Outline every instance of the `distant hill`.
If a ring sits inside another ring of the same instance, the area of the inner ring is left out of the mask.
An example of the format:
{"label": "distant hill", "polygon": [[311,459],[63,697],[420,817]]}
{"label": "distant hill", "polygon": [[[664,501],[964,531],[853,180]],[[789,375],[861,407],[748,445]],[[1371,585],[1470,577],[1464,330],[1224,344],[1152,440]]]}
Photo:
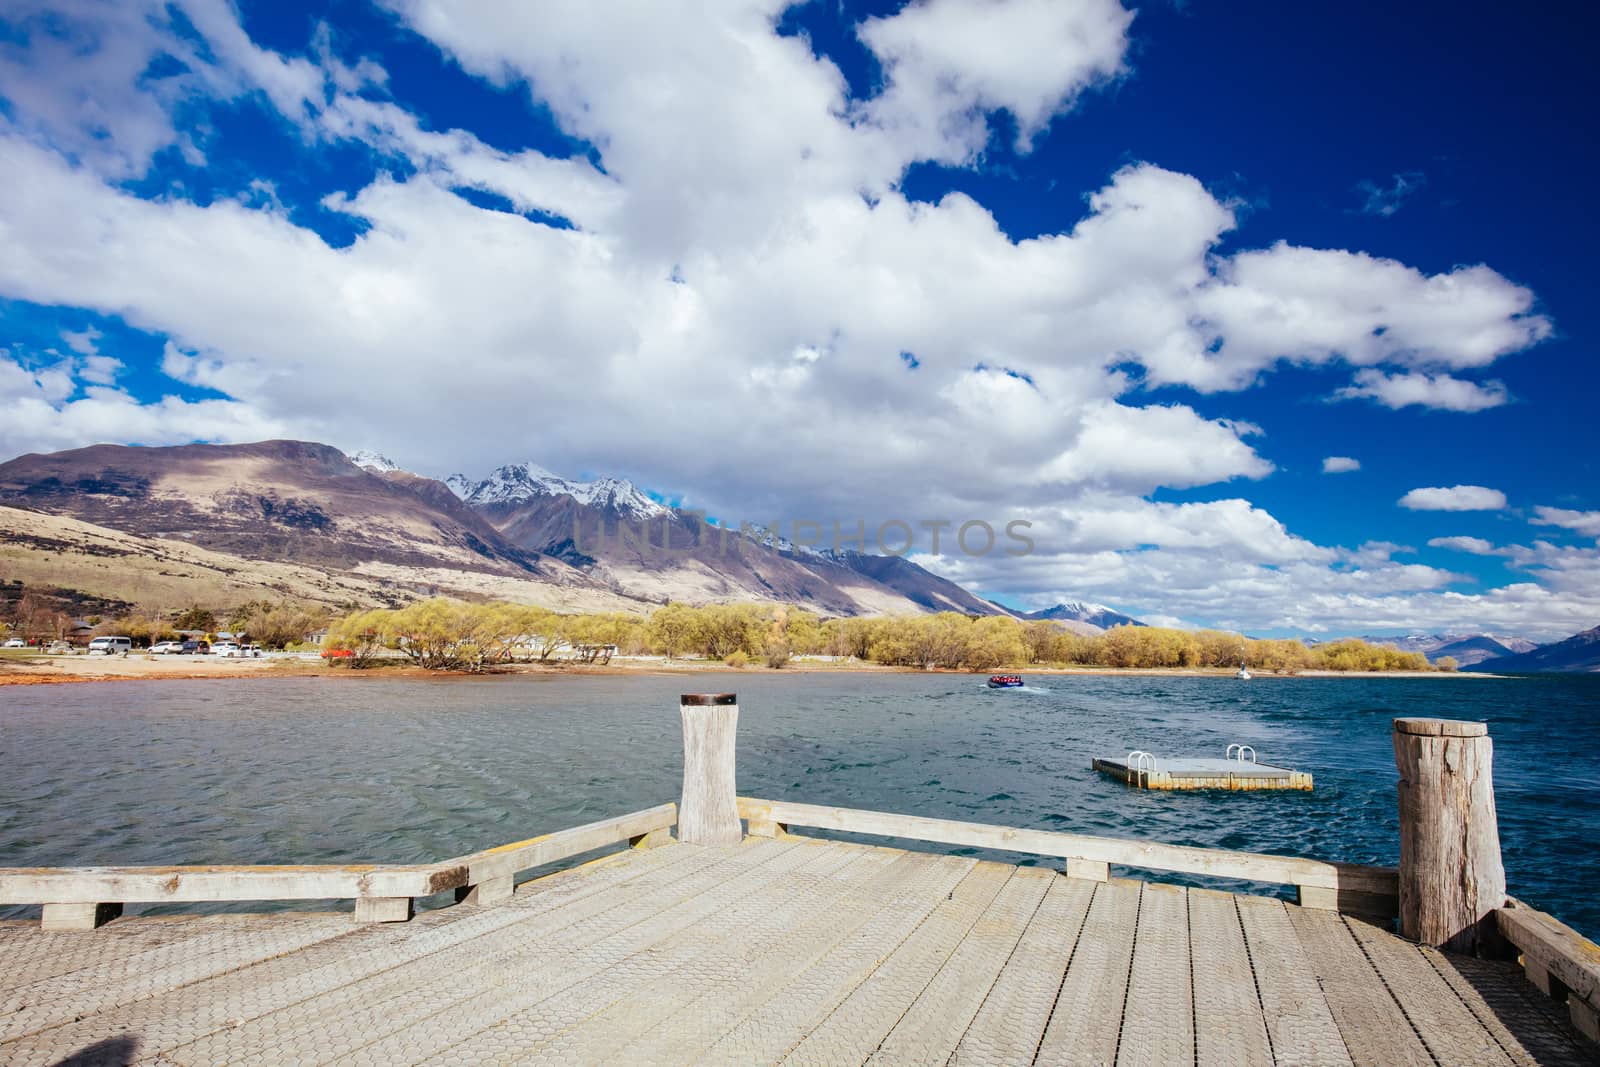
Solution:
{"label": "distant hill", "polygon": [[1454,657],[1461,667],[1476,666],[1498,658],[1531,651],[1539,646],[1535,642],[1521,637],[1483,633],[1427,634],[1415,633],[1403,637],[1383,636],[1365,636],[1360,639],[1372,644],[1393,647],[1400,651],[1423,653],[1429,661],[1434,663],[1446,656]]}
{"label": "distant hill", "polygon": [[1494,671],[1509,673],[1600,672],[1600,625],[1559,642],[1539,647],[1529,652],[1494,660],[1487,666]]}
{"label": "distant hill", "polygon": [[1032,621],[1041,620],[1081,623],[1103,631],[1119,625],[1146,626],[1140,621],[1103,605],[1079,602],[1066,602],[1042,610],[1018,615],[1023,619]]}

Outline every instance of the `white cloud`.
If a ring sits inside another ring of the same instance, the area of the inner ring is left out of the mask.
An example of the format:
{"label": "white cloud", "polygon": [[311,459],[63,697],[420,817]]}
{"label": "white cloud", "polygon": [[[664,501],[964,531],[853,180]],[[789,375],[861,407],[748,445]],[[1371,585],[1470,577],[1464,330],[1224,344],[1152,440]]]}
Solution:
{"label": "white cloud", "polygon": [[1053,117],[1069,109],[1083,90],[1122,73],[1132,14],[1113,0],[916,0],[889,17],[866,19],[857,33],[881,64],[886,85],[882,94],[862,107],[863,119],[911,147],[912,157],[961,164],[981,153],[990,136],[988,114],[1005,109],[1015,118],[1017,148],[1025,152]]}
{"label": "white cloud", "polygon": [[[0,296],[111,314],[169,339],[161,366],[175,380],[220,391],[226,400],[140,402],[111,386],[118,368],[79,361],[37,372],[0,362],[0,447],[16,451],[108,440],[237,440],[289,434],[349,445],[376,442],[406,466],[436,475],[531,455],[557,469],[623,474],[719,515],[773,517],[1037,520],[1040,551],[1024,560],[948,560],[980,589],[1096,598],[1181,618],[1232,618],[1253,628],[1489,616],[1564,625],[1595,601],[1578,580],[1586,560],[1528,548],[1533,593],[1456,594],[1457,574],[1393,560],[1390,546],[1318,546],[1245,499],[1176,504],[1145,499],[1153,491],[1267,477],[1274,468],[1258,428],[1229,419],[1226,397],[1195,405],[1151,403],[1140,385],[1184,384],[1208,393],[1245,388],[1285,360],[1432,374],[1484,366],[1549,334],[1530,293],[1483,265],[1436,274],[1354,252],[1278,245],[1221,254],[1235,212],[1192,176],[1137,162],[1110,175],[1071,230],[1014,241],[984,206],[962,193],[914,203],[899,188],[913,161],[970,162],[990,146],[998,111],[1011,113],[1023,149],[1051,135],[1050,120],[1126,69],[1130,12],[1109,0],[930,0],[860,28],[886,75],[881,93],[854,99],[841,72],[800,37],[775,32],[784,2],[479,5],[389,0],[401,19],[470,73],[528,94],[600,161],[496,148],[469,130],[431,130],[400,100],[371,100],[382,68],[334,59],[322,32],[304,57],[281,56],[249,41],[224,0],[183,0],[206,47],[174,38],[168,7],[92,1],[75,7],[62,49],[0,47],[0,86],[13,118],[0,126]],[[122,183],[166,148],[199,162],[207,148],[193,109],[250,96],[280,111],[310,144],[336,140],[409,165],[323,202],[355,223],[360,236],[338,249],[299,226],[268,185],[200,206],[177,193],[141,200]],[[176,49],[188,70],[154,82],[139,78],[157,52]],[[533,217],[475,207],[456,190],[493,192]],[[703,413],[705,433],[685,433],[681,412]],[[34,26],[42,2],[7,11]]]}
{"label": "white cloud", "polygon": [[1413,489],[1398,501],[1399,505],[1410,510],[1456,511],[1500,510],[1508,506],[1504,492],[1476,485],[1458,485],[1453,487],[1430,487]]}
{"label": "white cloud", "polygon": [[1600,511],[1585,512],[1546,506],[1535,506],[1535,517],[1529,521],[1534,525],[1549,526],[1556,526],[1572,530],[1588,536],[1600,537]]}
{"label": "white cloud", "polygon": [[156,444],[179,444],[200,440],[218,442],[246,442],[287,435],[289,425],[260,415],[244,404],[228,400],[185,401],[171,396],[155,402],[141,402],[123,390],[108,387],[94,366],[79,372],[69,360],[42,370],[27,370],[8,352],[0,348],[0,453],[9,456],[28,451],[53,451],[104,442]]}
{"label": "white cloud", "polygon": [[1337,391],[1336,397],[1340,399],[1371,399],[1390,409],[1398,409],[1413,405],[1434,409],[1462,412],[1474,412],[1503,405],[1511,399],[1506,387],[1499,381],[1477,383],[1443,374],[1435,375],[1422,372],[1388,373],[1370,368],[1357,372],[1353,384]]}
{"label": "white cloud", "polygon": [[1341,456],[1330,456],[1324,458],[1322,462],[1322,473],[1344,473],[1357,471],[1361,469],[1360,461],[1354,458]]}
{"label": "white cloud", "polygon": [[1359,213],[1387,217],[1396,213],[1407,200],[1426,185],[1426,177],[1422,172],[1412,171],[1394,175],[1391,183],[1382,186],[1371,180],[1363,180],[1357,184],[1356,189],[1364,197]]}
{"label": "white cloud", "polygon": [[1427,544],[1432,547],[1462,552],[1475,555],[1486,556],[1500,554],[1493,544],[1486,539],[1470,536],[1449,536],[1430,539]]}
{"label": "white cloud", "polygon": [[193,164],[204,161],[202,123],[181,123],[178,117],[193,113],[196,104],[262,92],[280,112],[299,119],[322,94],[326,73],[304,58],[287,58],[255,45],[245,34],[228,0],[83,0],[66,11],[52,0],[9,0],[1,17],[0,96],[11,100],[18,130],[48,143],[100,173],[119,179],[143,175],[156,153],[174,146]]}

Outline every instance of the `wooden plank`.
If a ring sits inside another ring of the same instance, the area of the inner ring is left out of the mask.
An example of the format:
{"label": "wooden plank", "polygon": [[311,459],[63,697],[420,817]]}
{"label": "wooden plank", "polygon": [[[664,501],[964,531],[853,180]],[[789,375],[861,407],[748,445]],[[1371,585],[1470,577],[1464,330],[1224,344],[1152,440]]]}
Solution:
{"label": "wooden plank", "polygon": [[641,837],[672,826],[676,819],[676,804],[668,803],[648,809],[587,824],[459,857],[446,862],[466,868],[466,886],[503,877],[637,837]]}
{"label": "wooden plank", "polygon": [[[647,956],[595,976],[590,1000],[606,1005],[547,1040],[515,1053],[520,1063],[588,1063],[694,1062],[694,1052],[667,1055],[661,1046],[687,1030],[690,1044],[701,1043],[698,1010],[716,1011],[715,999],[745,996],[763,963],[795,964],[822,954],[841,928],[852,926],[875,906],[874,886],[895,881],[894,867],[907,874],[914,868],[862,846],[817,842],[800,851],[812,858],[804,867],[766,882],[735,906],[707,918],[684,936],[651,948]],[[534,1007],[540,1029],[559,1030],[565,995]],[[717,1035],[708,1035],[702,1045],[710,1045]]]}
{"label": "wooden plank", "polygon": [[959,1044],[950,1064],[962,1067],[1000,1067],[1033,1062],[1094,894],[1094,883],[1067,878],[1054,879],[1012,955]]}
{"label": "wooden plank", "polygon": [[[637,1036],[632,1043],[618,1050],[611,1061],[623,1064],[697,1064],[705,1062],[707,1051],[779,995],[789,985],[826,958],[849,951],[849,946],[873,942],[876,930],[895,921],[896,913],[910,902],[944,899],[965,871],[940,857],[894,850],[868,849],[869,853],[886,853],[891,862],[870,883],[851,888],[849,895],[829,909],[822,933],[802,928],[780,949],[741,963],[732,976],[721,976],[715,986],[699,991],[695,999],[681,1004],[674,1017]],[[817,843],[826,847],[848,847],[836,842]]]}
{"label": "wooden plank", "polygon": [[1238,896],[1234,897],[1255,977],[1274,1061],[1280,1067],[1352,1067],[1353,1062],[1288,917],[1285,904],[1275,899]]}
{"label": "wooden plank", "polygon": [[1444,1064],[1467,1063],[1489,1067],[1512,1063],[1497,1041],[1477,1019],[1414,944],[1362,922],[1350,922],[1346,924],[1435,1059]]}
{"label": "wooden plank", "polygon": [[[281,916],[268,919],[228,916],[226,923],[179,921],[182,925],[195,925],[202,934],[100,962],[97,966],[72,970],[20,987],[0,1001],[0,1041],[7,1041],[72,1020],[163,994],[180,987],[280,955],[295,953],[307,946],[349,933],[352,927],[344,916]],[[118,936],[114,931],[88,941],[100,943]],[[0,1050],[0,1063],[8,1060]]]}
{"label": "wooden plank", "polygon": [[1189,950],[1190,938],[1186,892],[1181,887],[1151,883],[1142,890],[1131,969],[1116,1062],[1119,1067],[1155,1067],[1194,1063],[1194,1015]]}
{"label": "wooden plank", "polygon": [[1114,1062],[1123,1013],[1140,900],[1140,884],[1122,881],[1098,884],[1037,1054],[1038,1064],[1076,1063],[1108,1064]]}
{"label": "wooden plank", "polygon": [[1562,983],[1567,990],[1593,1008],[1600,1010],[1600,947],[1550,915],[1512,898],[1495,914],[1499,932],[1522,952],[1525,958],[1534,962]]}
{"label": "wooden plank", "polygon": [[[487,1030],[643,951],[702,919],[732,906],[770,876],[765,866],[798,862],[793,844],[778,843],[727,850],[658,850],[696,852],[713,861],[677,878],[678,867],[634,886],[633,892],[615,890],[597,895],[587,906],[548,916],[538,910],[524,911],[516,900],[502,908],[477,910],[476,915],[522,912],[522,919],[427,959],[412,960],[233,1030],[216,1034],[189,1053],[196,1064],[336,1061],[361,1047],[379,1063],[421,1062],[435,1055],[456,1063],[495,1062],[493,1055],[453,1058],[445,1053],[454,1043],[479,1040]],[[239,1051],[244,1040],[260,1043],[245,1055]],[[311,1046],[322,1050],[317,1058],[303,1054]]]}
{"label": "wooden plank", "polygon": [[1395,869],[1326,862],[1307,859],[1192,847],[937,819],[889,813],[746,798],[740,798],[740,815],[814,828],[1071,859],[1089,860],[1140,868],[1275,883],[1352,890],[1380,895],[1397,895],[1398,885]]}
{"label": "wooden plank", "polygon": [[1432,1067],[1434,1061],[1342,918],[1330,913],[1292,907],[1286,910],[1313,974],[1320,983],[1328,1005],[1357,1067]]}
{"label": "wooden plank", "polygon": [[109,867],[0,869],[0,904],[59,903],[137,903],[328,899],[426,896],[465,884],[466,869],[454,863],[418,865],[278,866],[203,866],[116,868]]}
{"label": "wooden plank", "polygon": [[1518,1067],[1600,1067],[1600,1047],[1580,1041],[1568,1030],[1566,1014],[1559,1005],[1526,982],[1519,967],[1508,961],[1477,960],[1423,947],[1422,953]]}
{"label": "wooden plank", "polygon": [[950,901],[977,869],[975,861],[966,858],[928,856],[935,865],[937,881],[931,885],[919,883],[879,900],[876,915],[853,936],[843,941],[809,966],[798,970],[783,988],[726,1031],[709,1049],[692,1060],[702,1067],[743,1067],[752,1063],[777,1063],[817,1025],[832,1015],[860,984],[895,953],[941,903]]}
{"label": "wooden plank", "polygon": [[[345,990],[377,974],[411,964],[420,964],[436,983],[431,999],[440,1000],[440,980],[483,956],[486,939],[507,928],[529,924],[539,944],[551,939],[552,931],[617,909],[614,892],[648,894],[662,882],[707,866],[715,857],[699,851],[669,849],[611,856],[528,883],[509,906],[490,909],[449,908],[428,912],[411,925],[345,925],[344,935],[174,989],[159,997],[98,1013],[5,1047],[0,1060],[12,1067],[30,1063],[53,1064],[65,1054],[132,1031],[141,1035],[141,1053],[153,1056],[197,1041],[216,1040],[222,1052],[185,1052],[175,1063],[221,1063],[256,1041],[273,1043],[297,1005],[343,995]],[[172,920],[133,919],[134,924],[179,922],[210,925],[221,920],[203,917]],[[127,935],[115,924],[100,938],[73,937],[80,941],[116,940]],[[255,920],[273,926],[278,920],[268,917]],[[249,917],[228,917],[234,922],[253,922]]]}
{"label": "wooden plank", "polygon": [[1060,878],[1054,871],[1018,868],[951,956],[866,1062],[883,1067],[900,1063],[912,1067],[948,1061],[1012,955],[1051,884]]}
{"label": "wooden plank", "polygon": [[1252,968],[1232,894],[1212,890],[1188,890],[1190,946],[1196,1035],[1196,1067],[1271,1067],[1273,1061]]}
{"label": "wooden plank", "polygon": [[927,917],[864,982],[850,992],[841,1004],[782,1059],[788,1067],[834,1067],[846,1063],[862,1063],[877,1048],[902,1015],[956,951],[1011,877],[1015,868],[995,863],[979,863],[952,893],[950,899],[935,903]]}

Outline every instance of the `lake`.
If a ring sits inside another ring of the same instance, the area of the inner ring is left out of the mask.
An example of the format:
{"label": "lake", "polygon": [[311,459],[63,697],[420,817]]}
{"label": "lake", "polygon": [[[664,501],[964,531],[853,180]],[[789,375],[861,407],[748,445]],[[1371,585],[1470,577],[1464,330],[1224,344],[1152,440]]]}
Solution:
{"label": "lake", "polygon": [[[1600,934],[1600,856],[1595,829],[1600,791],[1600,676],[1259,679],[1250,682],[1196,677],[1036,676],[1027,690],[990,692],[977,676],[747,672],[724,675],[453,678],[418,682],[372,678],[102,683],[0,688],[0,865],[408,862],[440,859],[677,798],[681,768],[677,696],[687,691],[736,691],[740,694],[739,787],[742,794],[968,820],[1363,863],[1396,864],[1398,844],[1389,720],[1398,715],[1487,720],[1495,745],[1495,784],[1510,891],[1594,937]],[[1314,773],[1314,793],[1166,793],[1133,790],[1089,770],[1091,757],[1142,748],[1163,755],[1219,755],[1233,741],[1254,745],[1261,760]]]}

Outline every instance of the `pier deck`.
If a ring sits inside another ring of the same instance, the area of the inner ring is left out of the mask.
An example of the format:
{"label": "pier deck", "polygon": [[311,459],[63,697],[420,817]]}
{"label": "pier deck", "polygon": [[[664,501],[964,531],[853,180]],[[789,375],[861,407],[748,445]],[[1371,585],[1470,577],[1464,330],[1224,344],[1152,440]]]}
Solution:
{"label": "pier deck", "polygon": [[9,1065],[410,1063],[873,1064],[1596,1064],[1595,1046],[1575,1039],[1560,1005],[1531,987],[1514,964],[1467,959],[1418,946],[1353,918],[1264,898],[1122,880],[1089,881],[1046,869],[782,835],[721,848],[681,844],[624,852],[525,884],[501,904],[423,911],[410,923],[353,925],[348,914],[124,918],[95,931],[53,932],[22,922],[0,925],[0,1061]]}

